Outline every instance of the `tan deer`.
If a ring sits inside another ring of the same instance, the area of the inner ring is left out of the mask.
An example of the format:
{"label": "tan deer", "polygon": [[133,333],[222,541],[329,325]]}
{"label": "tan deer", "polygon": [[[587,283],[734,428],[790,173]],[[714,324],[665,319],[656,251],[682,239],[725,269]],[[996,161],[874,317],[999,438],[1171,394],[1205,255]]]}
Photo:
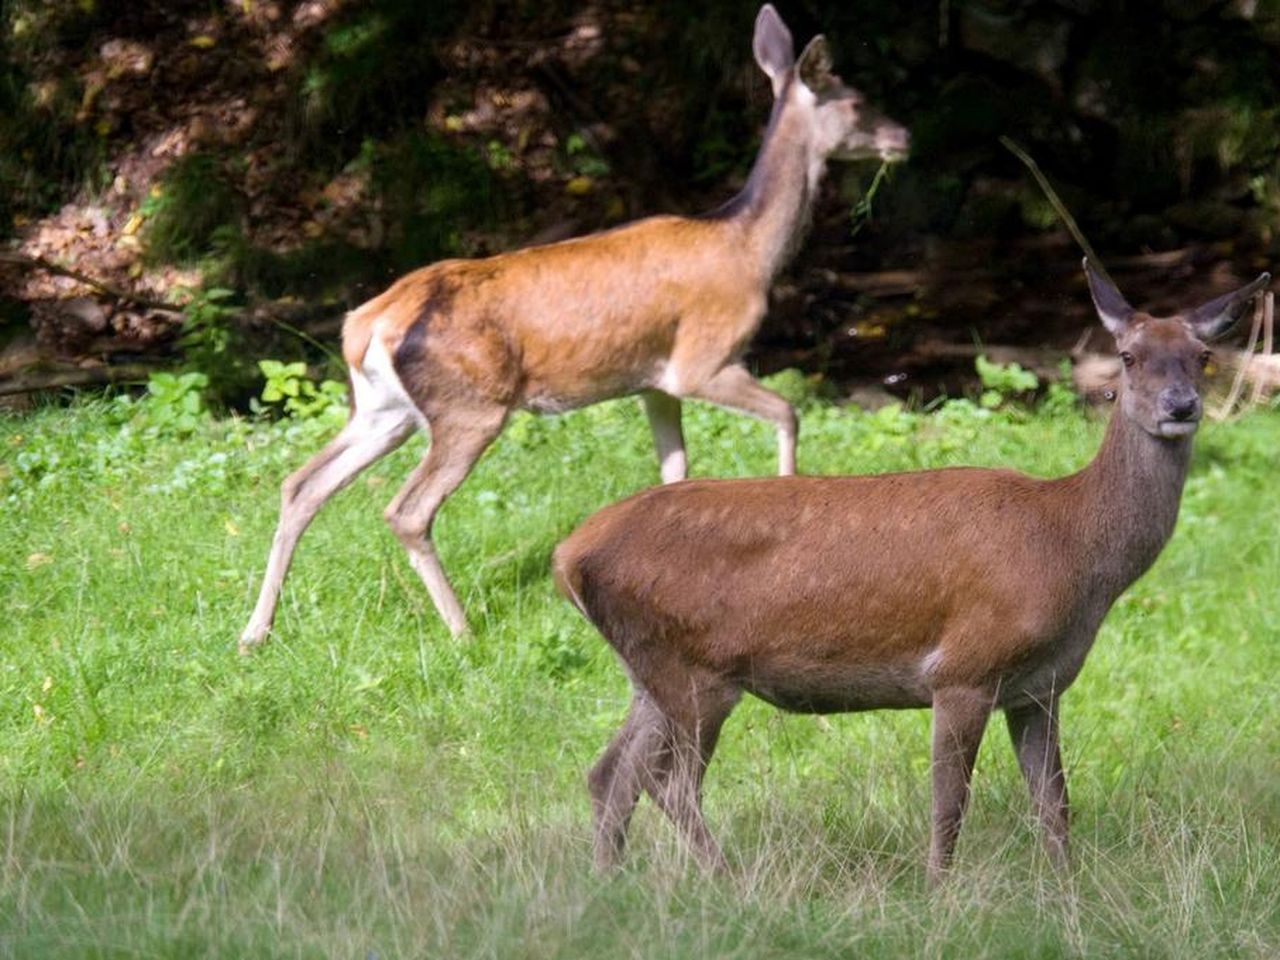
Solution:
{"label": "tan deer", "polygon": [[1198,389],[1211,340],[1229,331],[1270,276],[1193,310],[1163,320],[1135,310],[1085,262],[1094,303],[1123,360],[1122,388],[1101,449],[1084,470],[1060,479],[1040,479],[1005,470],[961,468],[876,476],[698,480],[648,490],[593,514],[555,552],[557,586],[612,644],[632,682],[633,698],[625,722],[588,776],[595,817],[595,858],[602,868],[621,858],[628,819],[643,789],[671,819],[700,859],[712,867],[724,862],[701,813],[700,785],[723,723],[744,691],[790,711],[818,713],[932,706],[932,831],[928,870],[936,881],[950,861],[968,795],[972,767],[990,712],[1002,708],[1052,858],[1064,862],[1067,854],[1067,790],[1059,751],[1058,700],[1079,672],[1104,617],[1118,596],[1153,563],[1174,528],[1201,405]]}
{"label": "tan deer", "polygon": [[833,74],[826,41],[816,36],[796,61],[789,31],[768,4],[758,14],[753,44],[756,60],[772,82],[776,101],[761,150],[744,189],[724,206],[701,217],[659,216],[586,237],[477,260],[447,260],[412,273],[346,316],[342,344],[352,383],[352,416],[332,442],[283,483],[280,518],[256,607],[239,643],[242,654],[266,639],[281,589],[296,543],[320,507],[364,469],[399,446],[419,426],[430,431],[430,450],[386,510],[385,518],[404,545],[444,621],[455,635],[466,630],[465,616],[430,540],[433,518],[516,409],[556,413],[618,396],[640,393],[649,419],[665,483],[687,474],[679,411],[681,398],[702,399],[776,424],[780,474],[795,472],[796,416],[788,403],[756,382],[739,359],[765,315],[769,285],[792,252],[807,223],[828,158],[904,157],[908,132],[869,107]]}

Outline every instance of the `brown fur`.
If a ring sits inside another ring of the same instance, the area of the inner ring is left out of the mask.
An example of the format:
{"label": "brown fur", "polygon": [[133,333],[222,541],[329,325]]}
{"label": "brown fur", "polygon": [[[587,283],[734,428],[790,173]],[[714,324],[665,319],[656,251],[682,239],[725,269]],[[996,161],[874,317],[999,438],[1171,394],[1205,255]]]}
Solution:
{"label": "brown fur", "polygon": [[[661,216],[597,235],[471,261],[450,260],[415,271],[348,316],[344,329],[344,355],[357,369],[375,330],[392,356],[415,327],[426,327],[430,341],[431,373],[450,376],[482,398],[535,409],[566,409],[650,387],[668,361],[688,373],[691,387],[741,352],[763,316],[765,300],[757,265],[744,250],[745,232],[741,223]],[[402,376],[411,395],[432,389],[427,373]]]}
{"label": "brown fur", "polygon": [[[556,552],[556,570],[578,582],[574,589],[590,612],[600,605],[599,626],[646,616],[681,658],[729,675],[742,687],[788,707],[810,709],[803,696],[814,695],[829,709],[844,709],[839,692],[858,689],[854,679],[872,668],[885,678],[873,695],[850,702],[867,707],[928,706],[931,687],[1009,672],[1026,657],[1028,641],[1041,637],[1069,608],[1071,583],[1055,583],[1029,608],[1023,571],[1051,553],[1069,567],[1083,549],[1058,507],[1062,496],[1084,478],[1047,481],[998,470],[954,469],[926,473],[862,477],[797,477],[748,480],[698,480],[649,490],[595,513]],[[918,678],[919,659],[936,647],[943,653],[932,684]],[[991,536],[991,530],[1013,527],[1028,533],[1014,543]],[[832,604],[850,605],[850,616],[832,617]],[[780,692],[787,688],[797,691],[794,705]]]}
{"label": "brown fur", "polygon": [[[593,514],[555,551],[556,583],[601,632],[625,664],[635,692],[632,715],[590,777],[597,822],[597,859],[603,866],[616,861],[639,784],[658,797],[705,861],[716,866],[721,857],[702,820],[696,792],[721,725],[743,691],[794,711],[817,712],[932,706],[934,710],[934,823],[929,872],[935,879],[948,864],[967,796],[969,774],[988,713],[1003,708],[1053,856],[1065,858],[1066,792],[1057,740],[1057,700],[1078,674],[1106,611],[1125,588],[1150,566],[1173,530],[1199,407],[1197,389],[1206,348],[1195,334],[1222,331],[1221,317],[1158,319],[1135,313],[1108,284],[1102,296],[1115,315],[1109,323],[1126,363],[1122,396],[1101,449],[1090,466],[1066,478],[1043,480],[1003,470],[963,468],[868,477],[803,477],[691,481],[648,490]],[[1222,311],[1238,311],[1266,281],[1266,275],[1225,302]]]}

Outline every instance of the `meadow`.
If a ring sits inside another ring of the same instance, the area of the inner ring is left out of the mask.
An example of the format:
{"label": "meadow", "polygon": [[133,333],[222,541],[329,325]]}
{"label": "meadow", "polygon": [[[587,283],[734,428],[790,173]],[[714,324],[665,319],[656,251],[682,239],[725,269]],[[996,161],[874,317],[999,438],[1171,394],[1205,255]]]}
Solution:
{"label": "meadow", "polygon": [[[249,659],[235,655],[275,526],[279,481],[327,438],[342,410],[279,421],[214,416],[153,400],[80,401],[0,420],[0,957],[629,957],[1277,957],[1280,952],[1280,503],[1277,489],[1280,413],[1273,409],[1202,427],[1176,534],[1155,567],[1117,603],[1064,707],[1064,744],[1073,802],[1074,869],[1055,875],[1042,854],[1001,720],[988,727],[954,876],[936,893],[926,889],[923,866],[928,830],[928,712],[914,711],[811,718],[745,701],[727,725],[706,785],[706,811],[734,869],[726,878],[703,877],[647,799],[637,813],[626,867],[610,878],[592,872],[585,773],[625,713],[628,686],[608,647],[551,587],[551,549],[591,510],[658,480],[647,429],[635,401],[615,402],[554,419],[519,415],[441,514],[435,539],[473,624],[471,638],[451,640],[380,512],[424,448],[420,438],[372,469],[323,511],[301,544],[270,642]],[[891,407],[869,414],[821,399],[796,375],[777,383],[803,400],[800,462],[803,472],[873,472],[968,463],[1014,466],[1040,476],[1071,472],[1092,457],[1104,427],[1060,395],[1036,408],[958,400],[926,413]],[[694,475],[764,475],[775,463],[771,430],[733,415],[691,404],[685,425]]]}

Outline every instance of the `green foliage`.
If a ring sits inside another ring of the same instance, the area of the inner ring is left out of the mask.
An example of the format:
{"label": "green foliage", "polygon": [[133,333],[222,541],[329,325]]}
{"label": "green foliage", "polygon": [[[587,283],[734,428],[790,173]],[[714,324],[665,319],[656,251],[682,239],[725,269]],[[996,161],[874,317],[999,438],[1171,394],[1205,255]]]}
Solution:
{"label": "green foliage", "polygon": [[832,382],[821,374],[808,374],[799,369],[793,367],[782,370],[763,379],[766,385],[796,407],[803,410],[816,405],[823,401],[829,402],[835,398],[837,391]]}
{"label": "green foliage", "polygon": [[1049,416],[1063,416],[1076,410],[1080,404],[1080,400],[1073,387],[1073,368],[1070,360],[1065,358],[1059,362],[1056,379],[1048,385],[1040,405],[1040,411]]}
{"label": "green foliage", "polygon": [[234,297],[234,291],[217,287],[192,290],[181,289],[177,292],[187,295],[189,299],[184,311],[184,321],[179,344],[194,363],[203,367],[211,362],[216,364],[225,356],[232,343],[231,320],[238,312],[225,302]]}
{"label": "green foliage", "polygon": [[49,48],[79,37],[98,20],[92,6],[65,0],[8,0],[0,6],[0,237],[9,233],[15,214],[45,212],[64,200],[68,190],[100,187],[105,179],[106,146],[103,137],[88,124],[76,122],[83,95],[78,78],[65,72],[47,74]]}
{"label": "green foliage", "polygon": [[178,291],[188,296],[179,343],[188,367],[206,375],[211,396],[224,400],[233,398],[242,391],[254,375],[251,361],[240,348],[240,335],[235,324],[240,311],[229,303],[236,296],[231,289],[216,287]]}
{"label": "green foliage", "polygon": [[257,410],[280,409],[288,416],[303,419],[321,417],[331,419],[345,417],[347,389],[343,383],[327,379],[317,384],[307,378],[306,364],[302,362],[284,363],[268,359],[257,362],[265,381]]}
{"label": "green foliage", "polygon": [[1017,363],[1000,364],[991,362],[982,353],[975,358],[975,367],[984,390],[980,398],[981,405],[986,408],[993,409],[999,406],[1012,396],[1028,393],[1039,388],[1039,382],[1034,373],[1026,370]]}
{"label": "green foliage", "polygon": [[152,373],[148,381],[145,411],[147,421],[158,428],[163,433],[186,437],[195,431],[207,413],[203,395],[210,381],[206,374],[193,371],[179,374],[164,372]]}
{"label": "green foliage", "polygon": [[463,252],[461,240],[464,231],[491,223],[496,212],[490,160],[467,147],[454,144],[434,134],[413,131],[375,150],[373,162],[373,183],[385,209],[392,215],[389,230],[392,258],[397,269],[403,270]]}
{"label": "green foliage", "polygon": [[592,177],[606,176],[610,171],[609,164],[593,150],[591,146],[581,133],[574,132],[568,136],[565,142],[565,152],[571,169],[577,174]]}
{"label": "green foliage", "polygon": [[209,154],[197,153],[178,159],[163,175],[140,207],[139,212],[145,219],[144,234],[148,257],[153,261],[188,263],[214,253],[220,232],[237,225],[243,213],[242,200],[225,173],[221,159]]}
{"label": "green foliage", "polygon": [[344,157],[363,140],[402,128],[410,118],[420,116],[423,92],[439,77],[438,44],[465,19],[471,7],[457,2],[423,3],[418,0],[371,0],[334,16],[323,34],[323,42],[294,71],[301,105],[300,144],[317,154]]}
{"label": "green foliage", "polygon": [[872,218],[874,201],[883,181],[889,176],[892,168],[888,162],[883,162],[877,170],[869,185],[853,205],[850,211],[850,237],[857,236]]}
{"label": "green foliage", "polygon": [[573,630],[561,630],[532,639],[532,645],[538,669],[553,680],[564,681],[585,667],[590,661],[590,654],[584,644],[580,634]]}
{"label": "green foliage", "polygon": [[515,157],[511,150],[498,140],[490,140],[486,145],[486,155],[488,164],[491,169],[498,172],[510,171],[515,165]]}
{"label": "green foliage", "polygon": [[219,284],[232,286],[256,296],[274,299],[289,296],[332,302],[350,294],[351,290],[373,280],[382,280],[389,270],[385,253],[361,248],[347,242],[326,238],[306,241],[284,252],[252,244],[239,230],[218,231],[215,240],[215,259],[207,265],[206,276]]}

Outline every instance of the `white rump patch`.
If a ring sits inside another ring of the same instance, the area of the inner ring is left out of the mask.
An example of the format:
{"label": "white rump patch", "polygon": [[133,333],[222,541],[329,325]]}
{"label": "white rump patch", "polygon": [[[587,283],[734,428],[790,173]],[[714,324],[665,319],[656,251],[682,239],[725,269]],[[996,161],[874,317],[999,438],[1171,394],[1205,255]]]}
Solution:
{"label": "white rump patch", "polygon": [[426,421],[421,412],[409,396],[395,370],[391,359],[375,327],[359,370],[352,369],[352,382],[357,415],[368,414],[375,417],[383,413],[412,414],[417,421],[425,427]]}

